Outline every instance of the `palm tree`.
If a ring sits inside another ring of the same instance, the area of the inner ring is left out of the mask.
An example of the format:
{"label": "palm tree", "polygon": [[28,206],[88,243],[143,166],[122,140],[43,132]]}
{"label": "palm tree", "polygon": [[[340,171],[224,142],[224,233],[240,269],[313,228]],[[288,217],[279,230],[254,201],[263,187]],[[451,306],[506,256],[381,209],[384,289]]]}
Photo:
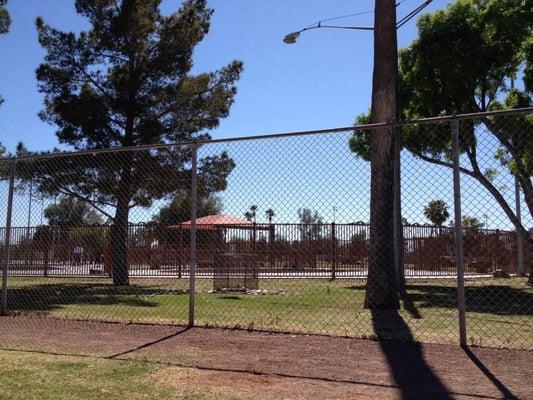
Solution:
{"label": "palm tree", "polygon": [[266,210],[265,213],[268,219],[270,225],[271,224],[272,224],[273,217],[275,216],[275,213],[273,209],[270,208]]}
{"label": "palm tree", "polygon": [[256,221],[256,214],[258,207],[257,205],[252,205],[251,207],[250,205],[250,210],[253,220],[254,224]]}
{"label": "palm tree", "polygon": [[250,211],[246,211],[244,214],[244,216],[248,221],[252,222],[253,216],[253,215]]}
{"label": "palm tree", "polygon": [[431,200],[428,204],[424,209],[424,214],[427,219],[431,221],[433,225],[439,226],[439,236],[441,232],[441,228],[444,223],[449,217],[448,207],[446,203],[442,200],[438,199],[439,200]]}

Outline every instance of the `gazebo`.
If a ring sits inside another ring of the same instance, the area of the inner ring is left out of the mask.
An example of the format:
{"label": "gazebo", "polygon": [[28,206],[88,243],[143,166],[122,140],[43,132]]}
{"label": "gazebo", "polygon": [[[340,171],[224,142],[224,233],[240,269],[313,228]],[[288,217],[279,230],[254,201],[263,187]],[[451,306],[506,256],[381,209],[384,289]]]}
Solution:
{"label": "gazebo", "polygon": [[[259,262],[256,252],[257,231],[267,231],[271,242],[274,237],[274,225],[260,224],[230,215],[218,214],[201,217],[196,220],[197,232],[197,264],[200,266],[208,264],[212,266],[214,278],[214,290],[242,290],[258,288],[258,266]],[[231,249],[228,245],[228,238],[231,234],[240,241],[248,245],[244,248]],[[192,225],[191,221],[187,221],[168,228],[190,230]]]}

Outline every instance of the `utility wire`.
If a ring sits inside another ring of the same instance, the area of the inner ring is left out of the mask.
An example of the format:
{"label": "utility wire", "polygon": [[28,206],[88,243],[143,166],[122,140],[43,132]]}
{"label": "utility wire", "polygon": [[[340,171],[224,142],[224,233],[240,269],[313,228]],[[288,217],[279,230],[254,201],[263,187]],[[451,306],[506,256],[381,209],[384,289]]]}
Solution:
{"label": "utility wire", "polygon": [[426,0],[426,1],[402,18],[397,22],[397,29],[398,29],[405,24],[420,12],[430,4],[434,0]]}
{"label": "utility wire", "polygon": [[[375,13],[374,12],[373,8],[372,10],[361,11],[361,12],[350,14],[335,17],[324,19],[317,21],[316,22],[305,27],[306,28],[310,28],[319,25],[324,22],[342,19],[358,16]],[[396,7],[400,6],[403,3],[407,1],[408,0],[401,0],[396,3]]]}
{"label": "utility wire", "polygon": [[342,19],[357,16],[373,13],[375,11],[373,10],[366,10],[368,11],[364,11],[352,14],[329,18],[317,21],[314,23],[305,28],[309,28],[315,26],[324,22]]}

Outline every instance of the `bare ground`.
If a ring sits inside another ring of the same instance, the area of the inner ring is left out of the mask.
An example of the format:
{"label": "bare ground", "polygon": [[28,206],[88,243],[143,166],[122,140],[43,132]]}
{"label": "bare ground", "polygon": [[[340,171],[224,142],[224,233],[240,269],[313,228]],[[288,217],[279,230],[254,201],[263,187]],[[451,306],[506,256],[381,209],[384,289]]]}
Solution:
{"label": "bare ground", "polygon": [[[6,349],[89,356],[123,360],[132,359],[164,364],[170,366],[153,376],[154,380],[181,387],[204,388],[209,391],[243,399],[430,399],[533,399],[533,383],[529,377],[533,364],[533,352],[501,349],[475,348],[464,350],[457,346],[420,344],[315,336],[276,334],[230,330],[130,324],[120,324],[65,320],[34,316],[0,317],[0,348]],[[170,373],[173,368],[180,369],[181,373]]]}

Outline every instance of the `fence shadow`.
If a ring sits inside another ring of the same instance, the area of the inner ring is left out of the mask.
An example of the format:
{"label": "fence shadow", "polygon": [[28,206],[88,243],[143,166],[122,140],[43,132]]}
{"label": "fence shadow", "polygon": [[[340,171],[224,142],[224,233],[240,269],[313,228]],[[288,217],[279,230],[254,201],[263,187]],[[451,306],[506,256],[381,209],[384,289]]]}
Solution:
{"label": "fence shadow", "polygon": [[[434,400],[441,399],[452,399],[450,390],[443,383],[426,361],[420,344],[412,342],[413,336],[408,326],[400,315],[397,310],[371,310],[373,327],[382,351],[385,356],[394,379],[400,390],[404,399],[430,399]],[[410,341],[405,343],[398,342],[390,339],[400,337]]]}
{"label": "fence shadow", "polygon": [[491,382],[500,392],[504,399],[513,400],[517,400],[518,398],[498,379],[496,377],[482,362],[469,348],[465,348],[464,351],[465,353],[472,362]]}
{"label": "fence shadow", "polygon": [[155,302],[150,300],[150,296],[161,295],[186,295],[188,291],[177,289],[164,289],[156,287],[133,285],[125,287],[117,287],[104,283],[61,283],[47,284],[8,287],[8,310],[12,312],[23,311],[38,311],[42,312],[51,311],[66,305],[119,305],[154,308],[159,305]]}

